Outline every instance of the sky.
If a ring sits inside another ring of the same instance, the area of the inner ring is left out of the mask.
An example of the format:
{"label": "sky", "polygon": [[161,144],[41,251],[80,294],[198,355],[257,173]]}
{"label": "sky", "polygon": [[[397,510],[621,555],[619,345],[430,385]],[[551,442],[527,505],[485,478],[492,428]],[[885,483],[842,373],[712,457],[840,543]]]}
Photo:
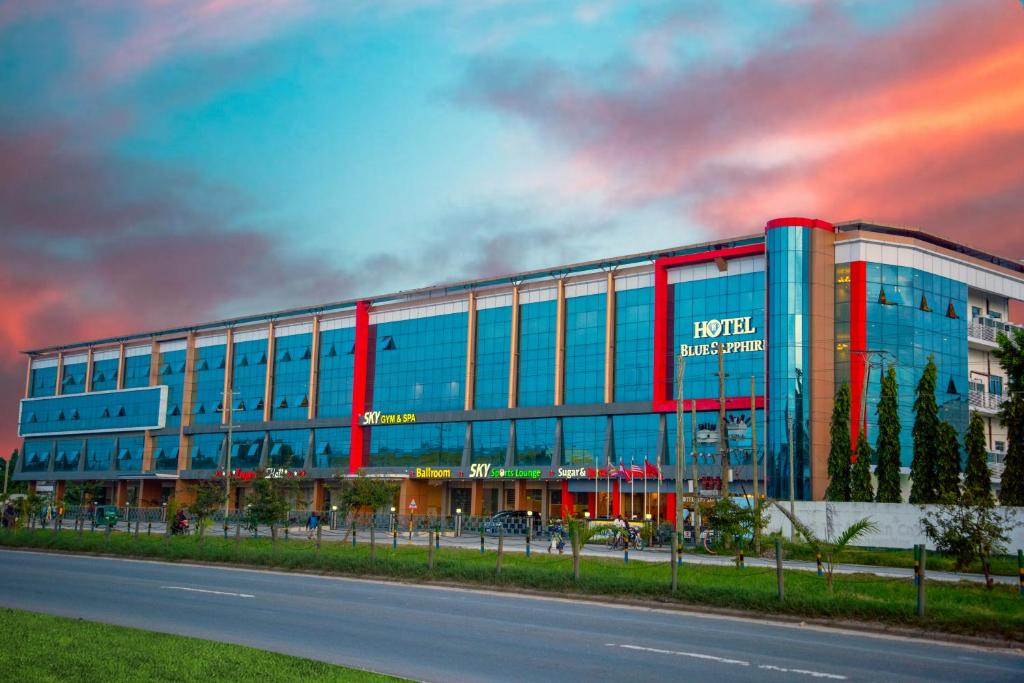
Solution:
{"label": "sky", "polygon": [[757,232],[773,216],[804,215],[838,222],[858,218],[916,227],[1014,259],[1024,258],[1024,11],[1021,0],[760,1],[737,3],[592,0],[194,0],[8,0],[0,3],[0,454],[16,448],[17,401],[23,395],[26,365],[22,350],[534,268]]}

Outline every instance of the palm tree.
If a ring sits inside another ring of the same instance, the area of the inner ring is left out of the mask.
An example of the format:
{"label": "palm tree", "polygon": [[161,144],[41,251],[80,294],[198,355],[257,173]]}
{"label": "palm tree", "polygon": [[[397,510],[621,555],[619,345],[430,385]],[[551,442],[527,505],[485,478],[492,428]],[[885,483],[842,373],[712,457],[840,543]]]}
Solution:
{"label": "palm tree", "polygon": [[833,576],[835,567],[838,563],[839,557],[846,547],[866,534],[878,531],[878,526],[868,518],[863,518],[855,522],[833,538],[829,534],[824,538],[820,538],[798,518],[776,502],[776,506],[790,521],[794,528],[804,539],[808,545],[814,552],[825,560],[826,579],[829,595],[833,595]]}
{"label": "palm tree", "polygon": [[585,544],[604,531],[604,528],[599,526],[590,526],[586,521],[576,518],[571,518],[567,520],[566,527],[570,540],[573,559],[573,566],[574,580],[578,582],[580,578],[580,557],[581,551]]}

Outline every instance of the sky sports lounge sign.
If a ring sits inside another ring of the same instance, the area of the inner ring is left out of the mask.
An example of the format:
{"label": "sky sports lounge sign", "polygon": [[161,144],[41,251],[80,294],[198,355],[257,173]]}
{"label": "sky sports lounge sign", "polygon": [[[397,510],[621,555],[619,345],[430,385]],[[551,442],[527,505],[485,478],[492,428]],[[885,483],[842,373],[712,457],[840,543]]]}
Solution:
{"label": "sky sports lounge sign", "polygon": [[693,336],[694,340],[703,339],[715,339],[706,343],[680,344],[680,355],[686,357],[712,355],[716,355],[721,347],[723,354],[764,351],[764,339],[756,339],[719,341],[720,338],[742,336],[755,334],[757,330],[751,323],[751,316],[743,317],[716,319],[701,321],[694,321],[693,326]]}

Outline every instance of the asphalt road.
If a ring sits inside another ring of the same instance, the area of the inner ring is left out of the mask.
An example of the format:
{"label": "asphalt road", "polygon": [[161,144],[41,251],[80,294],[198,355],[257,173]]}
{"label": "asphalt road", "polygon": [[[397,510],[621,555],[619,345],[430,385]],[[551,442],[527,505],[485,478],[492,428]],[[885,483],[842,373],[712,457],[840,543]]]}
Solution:
{"label": "asphalt road", "polygon": [[475,591],[235,569],[0,550],[5,579],[0,585],[0,605],[153,630],[225,641],[428,681],[707,681],[1024,681],[1024,656],[1016,653],[749,620]]}

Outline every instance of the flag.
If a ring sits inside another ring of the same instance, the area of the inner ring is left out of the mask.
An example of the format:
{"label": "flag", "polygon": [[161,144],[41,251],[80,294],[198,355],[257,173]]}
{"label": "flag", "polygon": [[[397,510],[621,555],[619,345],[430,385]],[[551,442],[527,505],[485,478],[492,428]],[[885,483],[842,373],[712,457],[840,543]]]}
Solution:
{"label": "flag", "polygon": [[660,479],[661,475],[660,468],[655,465],[648,462],[645,457],[644,466],[644,476],[650,478],[656,478]]}
{"label": "flag", "polygon": [[631,477],[640,476],[642,477],[646,475],[644,469],[639,464],[631,463],[630,473]]}
{"label": "flag", "polygon": [[624,468],[622,461],[620,461],[617,476],[618,476],[627,480],[631,480],[631,476],[629,471]]}

